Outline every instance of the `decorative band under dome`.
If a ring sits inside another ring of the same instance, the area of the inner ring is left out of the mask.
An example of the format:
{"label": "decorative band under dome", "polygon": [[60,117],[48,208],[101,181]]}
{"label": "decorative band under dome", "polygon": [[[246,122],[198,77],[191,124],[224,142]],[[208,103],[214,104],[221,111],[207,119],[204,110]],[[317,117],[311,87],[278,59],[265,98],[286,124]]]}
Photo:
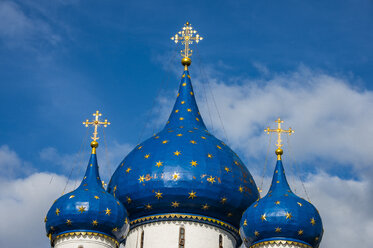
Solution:
{"label": "decorative band under dome", "polygon": [[266,241],[262,241],[254,244],[249,247],[251,248],[255,248],[259,247],[263,245],[273,244],[284,245],[288,244],[289,245],[295,245],[304,248],[311,248],[313,247],[309,245],[301,242],[289,240],[268,240]]}
{"label": "decorative band under dome", "polygon": [[[76,232],[68,232],[60,234],[54,237],[53,241],[59,238],[71,236],[77,236],[82,235],[82,236],[86,235],[90,235],[102,237],[109,240],[113,242],[119,247],[119,242],[114,238],[105,234],[97,232],[92,232],[78,231]],[[52,243],[52,240],[51,241]]]}

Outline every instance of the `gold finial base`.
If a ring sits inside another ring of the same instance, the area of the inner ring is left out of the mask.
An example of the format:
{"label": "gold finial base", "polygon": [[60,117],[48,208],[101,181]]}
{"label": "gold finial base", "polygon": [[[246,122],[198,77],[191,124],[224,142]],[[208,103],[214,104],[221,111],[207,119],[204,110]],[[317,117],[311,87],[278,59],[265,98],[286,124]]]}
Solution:
{"label": "gold finial base", "polygon": [[185,70],[188,70],[188,66],[192,65],[191,64],[191,59],[188,57],[184,57],[181,61],[182,65],[183,65]]}
{"label": "gold finial base", "polygon": [[96,154],[96,149],[98,146],[98,142],[96,141],[92,141],[91,144],[92,150],[92,154]]}
{"label": "gold finial base", "polygon": [[281,148],[277,148],[279,149],[276,149],[275,153],[277,156],[277,160],[281,160],[281,155],[283,154],[283,150]]}

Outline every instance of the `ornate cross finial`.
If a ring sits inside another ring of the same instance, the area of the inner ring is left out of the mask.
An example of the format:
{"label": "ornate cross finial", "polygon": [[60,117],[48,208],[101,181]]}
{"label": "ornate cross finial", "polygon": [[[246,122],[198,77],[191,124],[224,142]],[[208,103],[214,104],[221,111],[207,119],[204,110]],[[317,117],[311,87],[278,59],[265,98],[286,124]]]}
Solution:
{"label": "ornate cross finial", "polygon": [[189,58],[192,54],[193,50],[190,49],[189,46],[191,43],[192,45],[194,40],[196,43],[200,43],[198,42],[204,38],[200,36],[199,35],[196,30],[193,29],[189,22],[187,22],[184,26],[181,31],[180,31],[172,37],[170,38],[176,42],[177,44],[180,40],[183,46],[184,44],[184,48],[185,49],[181,50],[181,56],[183,57],[182,62],[184,66],[185,70],[187,70],[189,65],[191,64],[191,59]]}
{"label": "ornate cross finial", "polygon": [[290,128],[287,130],[283,130],[281,127],[281,125],[283,122],[284,121],[279,118],[274,122],[276,122],[278,126],[277,129],[270,129],[268,126],[264,131],[269,134],[272,132],[276,132],[278,136],[277,141],[277,145],[276,143],[277,148],[276,153],[278,160],[281,160],[281,155],[283,154],[283,150],[280,148],[283,146],[281,138],[281,134],[284,133],[286,133],[290,135],[295,132]]}
{"label": "ornate cross finial", "polygon": [[97,130],[99,125],[104,125],[102,126],[106,127],[111,124],[108,122],[106,118],[104,122],[100,121],[99,122],[99,117],[103,115],[97,110],[96,113],[93,114],[94,117],[95,115],[95,119],[92,121],[91,122],[87,119],[83,124],[87,127],[90,125],[94,126],[94,128],[93,137],[91,137],[93,141],[91,143],[92,150],[92,154],[95,154],[95,151],[98,146],[98,144],[97,140],[99,139]]}

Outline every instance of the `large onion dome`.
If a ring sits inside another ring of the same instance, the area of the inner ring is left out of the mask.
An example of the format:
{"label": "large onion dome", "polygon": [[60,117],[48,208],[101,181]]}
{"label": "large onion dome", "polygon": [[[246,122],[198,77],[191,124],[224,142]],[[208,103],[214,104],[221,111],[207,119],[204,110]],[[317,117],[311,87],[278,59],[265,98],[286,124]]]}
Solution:
{"label": "large onion dome", "polygon": [[208,132],[197,107],[188,70],[184,70],[182,77],[175,105],[164,129],[139,145],[124,158],[113,175],[107,189],[124,203],[129,213],[132,228],[142,222],[162,219],[181,218],[197,221],[207,222],[238,231],[239,224],[243,211],[255,201],[259,196],[256,185],[249,171],[236,154],[223,142]]}
{"label": "large onion dome", "polygon": [[104,236],[120,243],[126,235],[129,229],[129,224],[127,212],[122,203],[104,189],[101,182],[98,170],[97,158],[95,152],[92,152],[85,175],[79,187],[75,190],[58,198],[49,210],[45,220],[47,234],[53,242],[58,236],[84,232],[88,232],[94,235]]}
{"label": "large onion dome", "polygon": [[243,215],[240,226],[240,231],[241,237],[247,247],[256,247],[264,243],[291,243],[301,247],[318,247],[323,234],[323,228],[320,216],[316,208],[310,203],[294,194],[291,190],[286,179],[286,178],[281,158],[279,154],[270,189],[266,196],[259,200],[248,208]]}

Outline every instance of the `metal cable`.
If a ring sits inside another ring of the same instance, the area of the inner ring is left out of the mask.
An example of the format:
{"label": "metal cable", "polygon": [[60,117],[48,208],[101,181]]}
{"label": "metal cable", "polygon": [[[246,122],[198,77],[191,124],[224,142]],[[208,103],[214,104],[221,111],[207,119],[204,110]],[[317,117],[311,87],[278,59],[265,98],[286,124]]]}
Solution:
{"label": "metal cable", "polygon": [[266,171],[268,160],[269,154],[271,143],[271,141],[272,133],[269,133],[269,141],[267,149],[267,153],[265,159],[264,165],[263,172],[260,185],[259,190],[259,192],[261,192],[263,188],[263,184]]}
{"label": "metal cable", "polygon": [[[300,173],[299,168],[296,162],[295,158],[293,158],[294,164],[295,164],[296,172],[298,176],[301,183],[303,189],[305,193],[306,197],[309,202],[311,202],[310,198],[307,191],[303,181],[300,175]],[[292,151],[290,143],[290,140],[288,136],[289,155],[290,157],[292,152]]]}
{"label": "metal cable", "polygon": [[226,133],[225,127],[222,120],[219,109],[216,103],[214,94],[213,93],[212,88],[208,79],[207,80],[207,75],[204,69],[202,60],[200,57],[198,48],[196,48],[197,52],[197,57],[199,61],[200,65],[201,64],[200,68],[202,76],[202,77],[204,76],[206,80],[208,88],[209,88],[210,93],[212,97],[213,102],[218,115],[219,120],[222,127],[223,131],[226,141],[228,141],[228,137]]}

